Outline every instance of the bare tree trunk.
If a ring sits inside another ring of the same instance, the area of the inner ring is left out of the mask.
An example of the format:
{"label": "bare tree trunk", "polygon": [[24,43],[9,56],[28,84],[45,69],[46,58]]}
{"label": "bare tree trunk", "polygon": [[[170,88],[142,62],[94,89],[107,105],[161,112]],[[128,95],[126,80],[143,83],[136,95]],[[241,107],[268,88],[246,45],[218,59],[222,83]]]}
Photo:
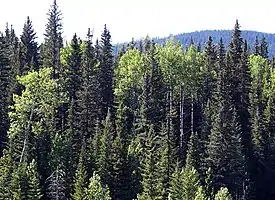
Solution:
{"label": "bare tree trunk", "polygon": [[34,110],[37,94],[36,92],[34,99],[34,103],[32,104],[31,111],[29,119],[28,123],[27,121],[27,126],[25,127],[24,136],[24,140],[23,147],[20,157],[20,161],[18,162],[22,163],[23,161],[24,154],[27,148],[29,137],[30,131],[31,121],[33,118]]}

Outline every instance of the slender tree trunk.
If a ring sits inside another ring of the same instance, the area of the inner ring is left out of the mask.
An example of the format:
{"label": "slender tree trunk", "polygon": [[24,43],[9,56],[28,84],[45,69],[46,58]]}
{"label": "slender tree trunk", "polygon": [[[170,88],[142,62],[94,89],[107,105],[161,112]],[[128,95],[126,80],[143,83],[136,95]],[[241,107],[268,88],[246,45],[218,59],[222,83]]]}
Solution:
{"label": "slender tree trunk", "polygon": [[32,105],[31,109],[30,118],[29,116],[29,121],[27,122],[27,126],[25,128],[25,135],[24,140],[23,147],[20,157],[20,163],[24,162],[23,161],[23,158],[28,145],[29,136],[30,132],[31,122],[33,118],[35,104],[36,102],[37,93],[35,93],[34,102]]}

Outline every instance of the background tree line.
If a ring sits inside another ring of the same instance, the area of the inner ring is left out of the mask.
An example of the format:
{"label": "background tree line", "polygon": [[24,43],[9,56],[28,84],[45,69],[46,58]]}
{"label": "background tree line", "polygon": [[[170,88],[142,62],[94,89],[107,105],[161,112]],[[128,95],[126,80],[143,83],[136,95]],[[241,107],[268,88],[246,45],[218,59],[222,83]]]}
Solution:
{"label": "background tree line", "polygon": [[259,200],[274,199],[275,161],[274,121],[275,117],[275,75],[274,66],[268,58],[268,43],[257,38],[253,50],[249,50],[247,42],[241,38],[240,26],[237,20],[229,44],[226,48],[222,39],[216,44],[210,36],[203,50],[192,43],[186,48],[172,38],[163,45],[158,45],[148,37],[139,42],[133,41],[121,48],[117,54],[113,54],[110,32],[105,24],[101,37],[93,43],[93,33],[89,30],[85,39],[81,39],[75,34],[70,43],[63,45],[61,14],[55,0],[49,10],[44,42],[39,45],[36,41],[36,34],[28,16],[22,34],[18,39],[12,27],[7,26],[5,32],[0,35],[0,150],[0,199],[71,199],[158,200],[163,199],[178,200],[182,199],[207,200]]}

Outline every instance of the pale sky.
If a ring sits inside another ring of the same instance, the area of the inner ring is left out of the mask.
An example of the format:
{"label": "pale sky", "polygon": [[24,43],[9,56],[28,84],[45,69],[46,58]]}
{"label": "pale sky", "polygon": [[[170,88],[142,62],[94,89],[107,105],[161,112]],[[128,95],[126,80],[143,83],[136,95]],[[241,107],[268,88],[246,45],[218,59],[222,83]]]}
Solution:
{"label": "pale sky", "polygon": [[[96,37],[100,36],[104,24],[106,23],[111,33],[113,43],[130,41],[132,37],[138,39],[147,35],[151,37],[161,37],[179,33],[210,29],[233,29],[236,18],[238,18],[243,30],[253,30],[271,33],[275,33],[275,0],[56,0],[63,14],[64,36],[65,40],[70,40],[75,32],[81,37],[85,37],[88,27],[94,28]],[[43,35],[47,18],[46,14],[53,0],[1,0],[0,17],[0,30],[4,30],[6,21],[13,25],[17,34],[21,34],[23,26],[28,14],[33,22],[34,28],[38,35],[39,41],[43,41]]]}

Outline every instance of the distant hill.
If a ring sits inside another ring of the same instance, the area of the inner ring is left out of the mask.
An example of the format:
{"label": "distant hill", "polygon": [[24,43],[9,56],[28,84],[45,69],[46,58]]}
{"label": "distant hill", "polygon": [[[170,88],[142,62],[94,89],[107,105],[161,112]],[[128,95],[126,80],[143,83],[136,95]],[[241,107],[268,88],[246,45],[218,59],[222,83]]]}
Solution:
{"label": "distant hill", "polygon": [[[192,38],[196,46],[200,43],[202,47],[203,48],[207,41],[209,36],[212,36],[214,42],[217,44],[221,37],[226,47],[229,43],[231,39],[232,34],[232,30],[205,30],[203,31],[199,31],[174,35],[168,36],[170,37],[160,38],[153,38],[157,43],[162,44],[163,44],[172,36],[177,40],[181,42],[181,44],[185,47],[189,46],[191,39]],[[254,48],[254,44],[257,35],[260,41],[263,35],[264,35],[269,46],[268,50],[270,58],[274,56],[275,54],[275,34],[265,33],[254,31],[242,31],[242,35],[243,39],[247,40],[249,47],[253,52]],[[115,53],[116,51],[118,46],[116,44],[115,49]]]}

